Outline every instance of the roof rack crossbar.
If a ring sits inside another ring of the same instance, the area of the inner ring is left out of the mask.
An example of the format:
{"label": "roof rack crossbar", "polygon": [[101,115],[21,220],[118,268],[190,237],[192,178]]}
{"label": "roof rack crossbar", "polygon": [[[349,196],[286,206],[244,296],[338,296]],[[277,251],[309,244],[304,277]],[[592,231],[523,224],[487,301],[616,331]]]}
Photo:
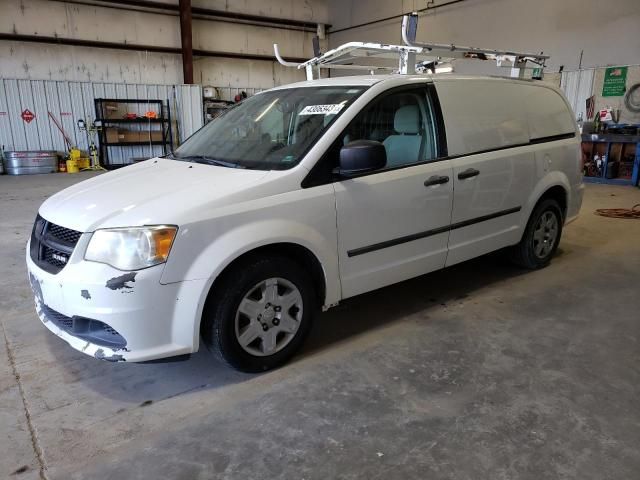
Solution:
{"label": "roof rack crossbar", "polygon": [[276,58],[281,65],[289,67],[293,67],[298,68],[298,63],[286,61],[282,58],[279,52],[279,49],[277,44],[273,45],[274,49],[274,53]]}
{"label": "roof rack crossbar", "polygon": [[[319,72],[321,68],[334,69],[368,70],[372,73],[379,71],[390,71],[406,74],[435,72],[437,66],[444,64],[450,65],[457,59],[495,60],[498,67],[511,67],[511,77],[522,77],[528,61],[543,68],[549,56],[545,55],[503,50],[487,49],[449,44],[427,43],[416,41],[418,13],[402,16],[402,38],[405,45],[399,45],[365,42],[349,42],[301,63],[290,62],[283,59],[279,52],[278,45],[274,43],[274,55],[281,65],[305,70],[308,81],[314,79],[314,70]],[[366,65],[358,62],[366,60],[380,60],[397,59],[397,68],[381,65]]]}
{"label": "roof rack crossbar", "polygon": [[[549,55],[520,52],[505,50],[487,49],[474,47],[460,46],[452,44],[424,43],[416,41],[418,14],[415,12],[411,14],[403,16],[402,25],[402,39],[405,45],[417,48],[421,48],[433,53],[439,52],[455,59],[470,59],[495,60],[498,66],[512,66],[515,68],[526,68],[526,62],[530,62],[540,67],[544,68],[546,60],[550,58]],[[505,65],[506,61],[512,65]]]}
{"label": "roof rack crossbar", "polygon": [[[415,73],[415,63],[419,59],[424,62],[440,62],[441,58],[419,48],[401,45],[395,45],[366,42],[349,42],[300,64],[286,61],[281,57],[277,44],[274,44],[274,53],[279,63],[285,66],[307,70],[308,81],[314,78],[309,76],[309,71],[313,72],[313,68],[345,69],[379,71],[396,71],[400,73]],[[378,59],[397,59],[399,65],[395,68],[384,65],[366,65],[355,63],[363,59],[367,60]]]}

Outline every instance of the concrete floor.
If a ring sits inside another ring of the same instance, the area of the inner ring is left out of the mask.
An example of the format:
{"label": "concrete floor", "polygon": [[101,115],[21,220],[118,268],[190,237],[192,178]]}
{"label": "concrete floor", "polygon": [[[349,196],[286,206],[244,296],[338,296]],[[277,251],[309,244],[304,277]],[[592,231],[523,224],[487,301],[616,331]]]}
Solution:
{"label": "concrete floor", "polygon": [[39,204],[52,193],[87,176],[85,174],[0,178],[0,318],[4,337],[0,344],[0,478],[92,479],[96,478],[237,479],[408,479],[632,479],[640,474],[640,221],[608,219],[593,215],[596,207],[627,207],[640,202],[640,189],[588,184],[581,218],[566,229],[557,258],[548,269],[525,274],[492,255],[350,300],[321,316],[303,353],[282,369],[261,375],[239,374],[218,364],[205,349],[183,363],[137,365],[102,363],[70,349],[62,340],[49,333],[37,319],[25,274],[24,247]]}

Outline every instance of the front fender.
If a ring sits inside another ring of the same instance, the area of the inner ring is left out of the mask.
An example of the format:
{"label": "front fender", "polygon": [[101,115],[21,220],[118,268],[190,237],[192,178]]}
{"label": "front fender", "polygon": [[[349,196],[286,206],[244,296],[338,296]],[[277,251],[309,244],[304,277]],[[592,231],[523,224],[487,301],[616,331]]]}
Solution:
{"label": "front fender", "polygon": [[199,305],[201,311],[211,286],[215,280],[228,265],[240,256],[257,248],[278,243],[293,243],[306,248],[317,258],[323,270],[326,287],[325,306],[340,301],[341,292],[338,266],[336,217],[334,189],[331,185],[301,189],[248,202],[232,205],[210,213],[206,217],[181,226],[162,276],[162,283],[169,283],[194,280],[206,280]]}
{"label": "front fender", "polygon": [[[324,305],[329,305],[339,301],[341,292],[337,258],[334,242],[333,249],[328,239],[308,225],[284,220],[266,220],[243,225],[226,232],[218,237],[198,255],[194,259],[189,268],[184,274],[185,278],[191,280],[206,279],[205,283],[199,298],[196,318],[194,319],[193,340],[196,346],[200,328],[199,326],[207,296],[215,280],[235,259],[257,248],[278,243],[293,243],[306,248],[317,258],[323,270],[326,289]],[[287,232],[280,235],[269,235],[268,232]]]}
{"label": "front fender", "polygon": [[318,231],[308,225],[282,219],[258,221],[249,224],[245,224],[226,232],[218,237],[194,259],[190,269],[185,274],[186,279],[198,279],[207,278],[213,282],[227,266],[242,255],[260,247],[281,243],[293,243],[306,248],[317,258],[323,269],[327,288],[326,297],[330,304],[338,300],[339,294],[339,280],[337,259],[335,243],[330,243],[329,239]]}

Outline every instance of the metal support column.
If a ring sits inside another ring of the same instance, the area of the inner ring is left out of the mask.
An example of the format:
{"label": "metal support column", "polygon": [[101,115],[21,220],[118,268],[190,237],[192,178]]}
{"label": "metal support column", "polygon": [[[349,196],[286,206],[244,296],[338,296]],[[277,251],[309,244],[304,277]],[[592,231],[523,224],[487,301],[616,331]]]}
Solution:
{"label": "metal support column", "polygon": [[181,45],[183,68],[183,82],[186,84],[193,84],[193,61],[192,38],[192,21],[191,0],[179,0],[180,21]]}

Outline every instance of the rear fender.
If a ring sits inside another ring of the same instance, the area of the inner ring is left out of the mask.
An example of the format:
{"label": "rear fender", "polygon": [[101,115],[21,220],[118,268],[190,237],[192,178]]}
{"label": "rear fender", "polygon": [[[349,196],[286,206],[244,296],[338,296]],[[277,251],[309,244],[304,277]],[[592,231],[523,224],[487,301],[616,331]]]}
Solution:
{"label": "rear fender", "polygon": [[546,174],[537,184],[530,195],[526,204],[523,208],[522,223],[520,227],[521,235],[523,234],[532,212],[541,197],[551,188],[557,186],[561,186],[565,191],[567,196],[566,201],[569,206],[571,203],[571,188],[567,175],[560,171],[553,171]]}

